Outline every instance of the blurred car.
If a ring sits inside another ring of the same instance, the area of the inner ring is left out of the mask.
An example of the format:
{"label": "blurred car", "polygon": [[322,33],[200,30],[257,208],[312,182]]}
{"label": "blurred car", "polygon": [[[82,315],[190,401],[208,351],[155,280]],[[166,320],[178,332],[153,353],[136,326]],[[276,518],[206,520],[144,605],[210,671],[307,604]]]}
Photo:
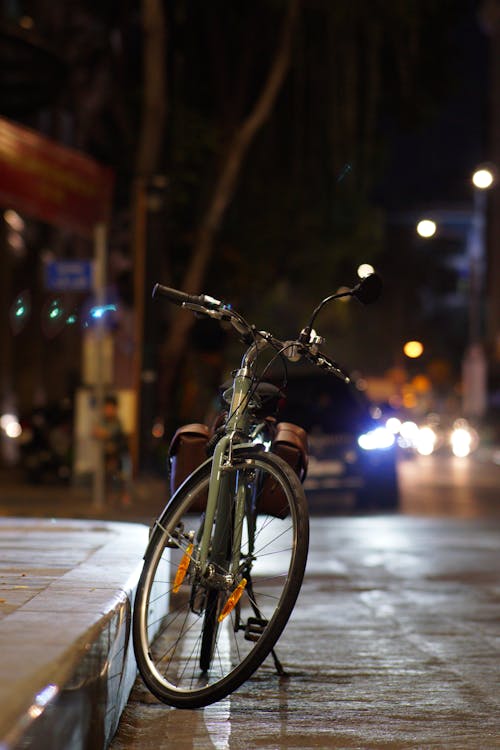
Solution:
{"label": "blurred car", "polygon": [[308,471],[304,485],[311,509],[325,510],[338,504],[340,495],[348,506],[360,511],[372,509],[383,510],[397,510],[399,503],[395,436],[374,415],[375,411],[366,398],[352,383],[346,383],[330,375],[306,372],[289,380],[286,390],[287,402],[280,412],[280,420],[294,422],[308,431],[310,453]]}

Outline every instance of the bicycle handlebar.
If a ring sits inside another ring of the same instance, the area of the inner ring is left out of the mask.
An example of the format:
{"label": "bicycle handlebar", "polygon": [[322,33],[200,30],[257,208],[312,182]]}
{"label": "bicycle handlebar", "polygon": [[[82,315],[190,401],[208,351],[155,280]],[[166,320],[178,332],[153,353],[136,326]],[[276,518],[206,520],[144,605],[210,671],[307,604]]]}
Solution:
{"label": "bicycle handlebar", "polygon": [[158,283],[153,286],[152,297],[161,296],[165,296],[172,302],[179,305],[186,304],[192,304],[204,306],[210,309],[215,309],[222,306],[222,302],[208,295],[191,295],[179,290],[162,285]]}
{"label": "bicycle handlebar", "polygon": [[[251,329],[244,319],[220,301],[208,295],[191,295],[182,291],[156,283],[153,289],[152,297],[163,296],[176,304],[190,308],[196,312],[205,313],[213,317],[230,319],[236,330],[244,336],[248,335]],[[285,357],[294,360],[297,354],[299,359],[303,356],[321,369],[327,370],[346,382],[350,382],[350,377],[339,365],[317,349],[311,342],[306,343],[302,335],[297,341],[283,342],[264,331],[254,331],[276,349],[281,349]],[[285,353],[287,349],[294,350],[294,354],[290,357]]]}

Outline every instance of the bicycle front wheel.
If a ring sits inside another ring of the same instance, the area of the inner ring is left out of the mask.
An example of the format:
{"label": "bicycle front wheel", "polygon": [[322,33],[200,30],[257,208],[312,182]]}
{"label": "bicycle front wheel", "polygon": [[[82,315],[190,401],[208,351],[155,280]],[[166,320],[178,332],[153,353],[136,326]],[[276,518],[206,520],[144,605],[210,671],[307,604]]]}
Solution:
{"label": "bicycle front wheel", "polygon": [[[221,537],[221,526],[227,525],[226,541],[228,549],[224,568],[218,563],[216,574],[211,577],[201,577],[196,565],[197,551],[205,521],[203,509],[210,476],[211,462],[204,463],[178,490],[157,522],[147,553],[136,596],[133,627],[135,652],[140,673],[151,692],[162,701],[178,708],[198,708],[219,700],[235,690],[259,667],[273,648],[288,620],[300,590],[307,557],[309,529],[306,502],[301,484],[288,464],[275,455],[235,448],[231,471],[234,480],[225,485],[225,492],[232,493],[231,502],[215,520],[211,538]],[[280,518],[262,512],[261,494],[271,486],[281,499]],[[235,532],[235,495],[244,488],[245,504],[241,533]],[[235,540],[240,540],[238,550],[234,552]],[[230,611],[220,620],[224,609]]]}

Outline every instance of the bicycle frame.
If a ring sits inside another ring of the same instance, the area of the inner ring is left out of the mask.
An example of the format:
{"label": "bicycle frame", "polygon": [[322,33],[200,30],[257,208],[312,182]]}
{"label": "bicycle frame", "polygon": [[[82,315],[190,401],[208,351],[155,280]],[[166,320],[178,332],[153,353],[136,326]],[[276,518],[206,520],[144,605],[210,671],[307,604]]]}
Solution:
{"label": "bicycle frame", "polygon": [[[258,442],[259,430],[254,431],[250,436],[250,417],[248,409],[249,397],[253,381],[252,377],[253,365],[260,350],[269,345],[264,339],[252,344],[243,355],[241,368],[234,374],[232,395],[228,419],[226,425],[226,432],[218,442],[214,450],[204,525],[197,563],[203,576],[207,574],[209,549],[211,533],[217,507],[217,502],[221,486],[223,474],[232,471],[232,447],[235,435],[248,437],[248,443],[253,445]],[[236,497],[234,524],[235,543],[233,547],[234,555],[231,565],[231,574],[235,577],[239,564],[239,553],[245,509],[245,487],[238,486]]]}
{"label": "bicycle frame", "polygon": [[[366,283],[361,282],[351,290],[327,297],[315,310],[308,326],[293,340],[283,341],[249,324],[234,308],[208,295],[195,295],[160,285],[154,287],[153,296],[159,294],[190,311],[231,325],[248,347],[224,400],[230,401],[228,417],[207,445],[213,456],[192,469],[172,477],[172,486],[177,488],[152,530],[134,603],[133,631],[134,647],[139,670],[148,688],[162,701],[178,708],[199,708],[221,699],[243,684],[271,653],[279,675],[285,674],[273,648],[292,614],[304,575],[309,539],[308,507],[301,482],[307,461],[305,444],[291,440],[291,454],[284,434],[270,430],[267,416],[279,406],[280,388],[263,386],[265,374],[277,358],[294,362],[304,358],[313,364],[346,380],[348,376],[318,348],[323,340],[312,327],[323,305],[339,296],[357,296],[361,301]],[[258,353],[268,346],[275,352],[267,367],[256,377]],[[209,429],[204,426],[202,442],[208,440]],[[200,453],[195,451],[193,463],[200,463]],[[373,298],[374,280],[367,291]]]}

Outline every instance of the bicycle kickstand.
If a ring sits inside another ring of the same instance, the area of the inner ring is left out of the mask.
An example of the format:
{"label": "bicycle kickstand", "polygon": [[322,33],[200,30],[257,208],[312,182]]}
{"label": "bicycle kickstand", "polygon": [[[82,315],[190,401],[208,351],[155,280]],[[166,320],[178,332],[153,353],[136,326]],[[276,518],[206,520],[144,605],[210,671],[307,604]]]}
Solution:
{"label": "bicycle kickstand", "polygon": [[[262,616],[256,602],[255,597],[253,590],[253,583],[251,577],[249,577],[247,588],[250,594],[250,599],[251,605],[255,615],[258,620],[262,620]],[[275,649],[271,649],[271,653],[274,663],[276,671],[279,677],[288,677],[289,675],[285,670],[277,654]]]}
{"label": "bicycle kickstand", "polygon": [[277,655],[275,649],[272,649],[271,654],[272,655],[276,671],[279,677],[288,677],[289,675],[284,669],[280,660]]}

